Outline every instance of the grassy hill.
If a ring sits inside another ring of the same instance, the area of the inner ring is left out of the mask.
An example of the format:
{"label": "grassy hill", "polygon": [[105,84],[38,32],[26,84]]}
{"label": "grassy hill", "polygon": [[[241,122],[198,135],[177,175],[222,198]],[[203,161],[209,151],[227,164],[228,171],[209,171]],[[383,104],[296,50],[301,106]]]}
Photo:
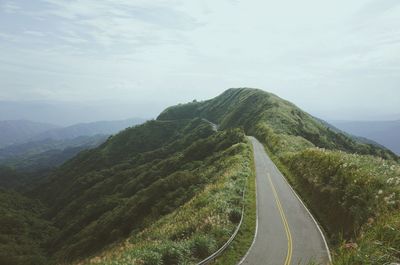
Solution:
{"label": "grassy hill", "polygon": [[[146,265],[154,259],[161,264],[176,264],[177,260],[191,264],[210,254],[227,240],[237,224],[242,202],[241,197],[247,178],[251,173],[250,164],[251,152],[244,134],[240,129],[215,132],[209,123],[200,119],[171,121],[150,121],[142,125],[129,128],[110,138],[97,148],[83,152],[58,168],[40,185],[24,195],[14,193],[35,205],[40,202],[40,210],[23,214],[48,225],[49,236],[42,240],[37,240],[33,237],[26,241],[27,248],[35,249],[36,264],[68,263],[94,255],[100,256],[114,244],[125,244],[127,239],[135,248],[126,247],[117,259],[124,260],[128,254],[131,259],[142,260]],[[0,236],[15,238],[25,237],[38,231],[35,226],[26,226],[24,230],[0,231]],[[19,258],[18,241],[10,241],[5,249],[0,248],[0,257],[14,256]],[[16,258],[8,260],[7,264],[27,264]],[[9,211],[9,206],[0,204],[0,211]]]}
{"label": "grassy hill", "polygon": [[[237,127],[241,127],[249,134],[255,135],[260,137],[268,131],[278,134],[287,141],[296,144],[299,142],[303,145],[316,146],[321,148],[334,149],[356,153],[377,155],[385,158],[394,159],[398,159],[397,156],[390,151],[380,147],[370,144],[364,144],[344,134],[336,132],[318,120],[289,102],[280,98],[273,94],[258,89],[240,88],[238,89],[230,89],[213,99],[202,102],[194,102],[175,106],[168,108],[158,116],[158,120],[166,120],[199,117],[203,117],[219,125],[221,129]],[[302,141],[298,141],[297,137],[301,137]]]}
{"label": "grassy hill", "polygon": [[[241,127],[247,134],[256,136],[263,143],[275,162],[307,202],[328,233],[335,250],[336,264],[378,264],[400,260],[399,241],[400,235],[399,231],[400,220],[396,214],[400,209],[400,174],[399,157],[384,147],[351,137],[303,111],[293,104],[274,95],[258,89],[240,88],[228,90],[211,100],[181,104],[168,108],[158,116],[158,120],[171,120],[198,117],[205,118],[219,125],[221,129]],[[360,246],[370,246],[365,248],[348,247],[347,242],[358,242]]]}

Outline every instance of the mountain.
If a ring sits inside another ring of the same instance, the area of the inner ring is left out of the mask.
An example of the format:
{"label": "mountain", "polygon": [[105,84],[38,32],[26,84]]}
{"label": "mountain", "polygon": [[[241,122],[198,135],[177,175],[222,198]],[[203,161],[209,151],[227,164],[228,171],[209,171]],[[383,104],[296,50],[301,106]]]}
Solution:
{"label": "mountain", "polygon": [[162,109],[162,100],[152,99],[147,102],[140,100],[135,101],[129,100],[117,102],[110,100],[79,102],[57,101],[48,100],[16,101],[10,101],[0,100],[0,120],[30,120],[59,125],[64,127],[79,123],[86,123],[98,120],[121,120],[134,114],[140,117],[151,118],[156,115],[155,109]]}
{"label": "mountain", "polygon": [[342,130],[351,134],[367,138],[375,141],[384,146],[388,148],[399,155],[400,155],[400,142],[399,138],[400,132],[400,120],[395,121],[330,121],[333,125]]}
{"label": "mountain", "polygon": [[[399,158],[392,152],[382,147],[360,141],[331,127],[303,111],[291,103],[263,90],[247,88],[230,89],[210,100],[181,104],[167,108],[156,119],[124,130],[110,137],[98,147],[81,152],[51,172],[31,189],[22,193],[0,189],[0,195],[8,202],[16,197],[16,203],[0,203],[0,213],[13,213],[0,215],[0,238],[0,264],[161,264],[195,264],[221,247],[229,238],[240,220],[244,187],[253,174],[252,153],[246,134],[255,136],[262,142],[274,161],[318,218],[328,235],[338,264],[375,264],[395,262],[399,260],[394,247],[399,246],[400,178]],[[349,250],[343,242],[357,242],[361,247],[355,251]],[[16,220],[20,220],[16,229],[12,229]],[[12,178],[13,171],[3,170]]]}
{"label": "mountain", "polygon": [[[103,121],[79,124],[60,128],[58,127],[36,133],[26,133],[24,139],[20,138],[19,142],[0,148],[0,165],[6,165],[24,171],[29,170],[29,171],[48,168],[54,168],[83,150],[97,146],[106,140],[108,136],[126,128],[143,122],[143,119],[131,119],[116,121]],[[13,127],[4,125],[9,130]]]}
{"label": "mountain", "polygon": [[11,145],[0,149],[0,165],[5,165],[16,169],[19,171],[33,171],[53,168],[61,164],[81,151],[96,147],[105,141],[108,137],[108,135],[96,135],[92,136],[81,136],[70,139],[58,140],[48,139],[37,141]]}
{"label": "mountain", "polygon": [[10,145],[18,142],[25,141],[34,135],[42,133],[49,130],[57,128],[58,126],[46,123],[42,123],[29,121],[25,120],[6,120],[4,121],[0,121],[0,147]]}

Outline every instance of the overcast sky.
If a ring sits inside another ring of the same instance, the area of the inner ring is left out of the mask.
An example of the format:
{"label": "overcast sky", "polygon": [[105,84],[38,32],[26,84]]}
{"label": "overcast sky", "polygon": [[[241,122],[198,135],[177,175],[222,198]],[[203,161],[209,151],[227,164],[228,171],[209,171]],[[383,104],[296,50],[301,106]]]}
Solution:
{"label": "overcast sky", "polygon": [[0,100],[38,100],[80,102],[112,102],[131,107],[132,117],[142,115],[144,109],[152,116],[166,106],[195,99],[201,100],[213,97],[230,87],[257,87],[274,93],[291,101],[311,113],[326,119],[383,119],[400,118],[400,0],[337,0],[333,1],[307,0],[300,1],[290,0],[273,1],[267,0],[74,0],[0,0]]}

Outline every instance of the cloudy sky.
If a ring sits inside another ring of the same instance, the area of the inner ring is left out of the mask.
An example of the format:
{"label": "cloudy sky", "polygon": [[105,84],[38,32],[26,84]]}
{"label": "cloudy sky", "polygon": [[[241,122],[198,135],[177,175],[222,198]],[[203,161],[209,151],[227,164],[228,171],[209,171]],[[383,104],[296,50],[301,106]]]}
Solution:
{"label": "cloudy sky", "polygon": [[257,87],[274,93],[293,102],[307,111],[326,119],[383,119],[400,118],[400,0],[338,0],[334,1],[306,0],[301,1],[289,0],[276,1],[268,0],[82,0],[0,0],[0,100],[19,101],[108,102],[112,102],[142,116],[144,108],[150,117],[166,106],[180,102],[213,97],[230,87]]}

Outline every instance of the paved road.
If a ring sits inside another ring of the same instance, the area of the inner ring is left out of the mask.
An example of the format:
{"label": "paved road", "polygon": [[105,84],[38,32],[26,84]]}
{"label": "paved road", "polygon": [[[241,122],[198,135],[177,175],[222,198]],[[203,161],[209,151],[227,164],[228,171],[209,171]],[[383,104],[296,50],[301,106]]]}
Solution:
{"label": "paved road", "polygon": [[257,187],[257,201],[258,223],[255,240],[247,255],[243,260],[241,264],[260,265],[289,265],[308,264],[311,260],[320,264],[329,264],[329,258],[328,250],[321,232],[306,208],[299,199],[276,167],[266,153],[261,143],[253,137],[249,137],[253,145],[256,171]]}

